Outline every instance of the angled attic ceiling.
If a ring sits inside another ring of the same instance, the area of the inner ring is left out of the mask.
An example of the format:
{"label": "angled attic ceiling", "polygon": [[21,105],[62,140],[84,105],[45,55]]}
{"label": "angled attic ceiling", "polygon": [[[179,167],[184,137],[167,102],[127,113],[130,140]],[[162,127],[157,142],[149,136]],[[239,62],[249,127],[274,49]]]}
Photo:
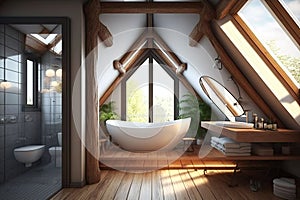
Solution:
{"label": "angled attic ceiling", "polygon": [[42,55],[47,52],[50,51],[59,56],[61,56],[62,51],[61,50],[62,34],[61,36],[60,26],[56,24],[13,24],[12,27],[25,34],[25,51],[28,53],[34,53],[40,55]]}
{"label": "angled attic ceiling", "polygon": [[[227,17],[241,8],[245,3],[247,1],[239,1],[231,0],[229,1],[221,1],[213,6],[205,1],[198,2],[170,3],[163,3],[157,2],[151,3],[145,3],[141,2],[137,3],[130,2],[126,3],[120,2],[115,3],[109,2],[100,2],[100,14],[125,13],[156,13],[196,13],[200,15],[200,20],[190,33],[190,39],[189,44],[192,46],[196,46],[203,37],[207,37],[220,57],[225,67],[237,82],[253,101],[265,114],[273,119],[277,119],[282,128],[284,126],[281,119],[271,106],[265,100],[263,95],[257,91],[253,84],[244,73],[237,64],[236,60],[233,59],[230,51],[228,54],[228,48],[220,38],[221,31],[217,22]],[[109,28],[102,24],[102,31],[106,32],[106,40],[108,37],[111,44],[107,46],[113,45],[113,40],[112,36],[109,32]],[[294,97],[299,105],[299,99],[296,94]],[[103,37],[105,41],[105,37]]]}
{"label": "angled attic ceiling", "polygon": [[112,93],[113,91],[122,80],[124,77],[125,73],[131,69],[139,58],[144,54],[148,54],[152,52],[160,57],[160,58],[171,70],[189,91],[195,93],[192,87],[182,74],[185,69],[187,68],[187,64],[182,62],[163,40],[156,32],[153,28],[153,16],[148,14],[147,27],[148,27],[125,54],[118,60],[114,60],[113,65],[115,69],[119,71],[120,74],[114,81],[108,89],[100,99],[100,105],[102,105]]}

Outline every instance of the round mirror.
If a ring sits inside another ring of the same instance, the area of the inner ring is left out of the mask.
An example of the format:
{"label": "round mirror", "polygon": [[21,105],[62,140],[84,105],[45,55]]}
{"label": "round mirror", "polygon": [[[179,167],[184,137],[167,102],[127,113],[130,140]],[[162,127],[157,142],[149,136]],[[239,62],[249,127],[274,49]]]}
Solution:
{"label": "round mirror", "polygon": [[232,116],[236,117],[240,116],[244,114],[244,110],[237,99],[227,90],[224,86],[214,79],[208,76],[201,76],[199,82],[202,88],[205,93],[218,108],[227,116]]}

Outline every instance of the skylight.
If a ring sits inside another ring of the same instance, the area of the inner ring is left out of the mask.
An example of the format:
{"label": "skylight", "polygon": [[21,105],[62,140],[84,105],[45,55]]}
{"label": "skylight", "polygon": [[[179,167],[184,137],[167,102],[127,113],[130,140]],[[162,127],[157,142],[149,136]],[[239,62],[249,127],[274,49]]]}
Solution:
{"label": "skylight", "polygon": [[[286,30],[281,27],[283,27],[273,15],[265,6],[263,0],[250,0],[238,13],[238,14],[252,31],[259,40],[294,83],[299,89],[300,77],[300,56],[299,45],[291,39]],[[294,2],[292,1],[286,1],[287,2]]]}
{"label": "skylight", "polygon": [[294,20],[296,24],[297,24],[299,28],[300,26],[300,1],[298,0],[281,0],[279,1],[282,5],[287,11]]}
{"label": "skylight", "polygon": [[52,41],[53,43],[53,41],[57,35],[58,34],[31,34],[31,35],[46,45],[50,44]]}
{"label": "skylight", "polygon": [[284,86],[278,79],[271,70],[253,48],[242,35],[231,21],[229,21],[220,26],[222,29],[236,47],[251,66],[252,66],[256,73],[266,84],[276,97],[290,114],[295,119],[299,117],[299,113],[300,107],[296,100],[292,98],[288,91]]}
{"label": "skylight", "polygon": [[57,54],[60,55],[62,54],[62,41],[60,38],[60,41],[53,47],[50,49],[53,51]]}

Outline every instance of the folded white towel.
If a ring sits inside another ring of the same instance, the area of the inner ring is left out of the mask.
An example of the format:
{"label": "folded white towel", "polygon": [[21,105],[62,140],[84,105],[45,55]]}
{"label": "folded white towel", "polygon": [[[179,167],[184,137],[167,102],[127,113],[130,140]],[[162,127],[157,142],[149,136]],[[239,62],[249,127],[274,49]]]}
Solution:
{"label": "folded white towel", "polygon": [[283,193],[279,191],[273,191],[273,194],[278,197],[289,200],[293,200],[296,199],[296,194],[291,194]]}
{"label": "folded white towel", "polygon": [[227,137],[223,137],[219,138],[217,137],[213,137],[212,136],[211,141],[218,143],[222,145],[226,148],[234,148],[247,147],[251,147],[251,143],[243,143],[237,142]]}
{"label": "folded white towel", "polygon": [[232,149],[227,150],[227,149],[225,150],[220,147],[220,145],[218,145],[211,143],[211,146],[223,153],[226,156],[249,156],[251,155],[250,151],[251,153],[251,150],[243,151],[239,151],[234,149],[233,151],[229,151]]}
{"label": "folded white towel", "polygon": [[294,188],[287,188],[281,187],[277,185],[274,185],[273,188],[275,192],[275,190],[280,192],[282,193],[295,194],[296,194],[296,189]]}
{"label": "folded white towel", "polygon": [[291,178],[287,178],[281,177],[283,178],[277,178],[273,180],[273,184],[277,186],[285,188],[296,189],[295,180]]}

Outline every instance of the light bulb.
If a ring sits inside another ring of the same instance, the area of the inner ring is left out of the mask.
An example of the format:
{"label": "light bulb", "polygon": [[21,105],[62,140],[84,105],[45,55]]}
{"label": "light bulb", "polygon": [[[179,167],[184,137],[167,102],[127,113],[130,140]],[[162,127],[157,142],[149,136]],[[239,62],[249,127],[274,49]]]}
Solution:
{"label": "light bulb", "polygon": [[54,87],[58,86],[58,82],[56,81],[51,81],[50,85],[53,87]]}
{"label": "light bulb", "polygon": [[56,69],[56,76],[58,77],[62,77],[62,69],[58,69],[57,71]]}
{"label": "light bulb", "polygon": [[45,73],[45,74],[47,77],[51,77],[55,76],[55,71],[52,69],[47,69]]}
{"label": "light bulb", "polygon": [[2,81],[0,84],[0,87],[4,89],[7,89],[11,87],[11,83],[6,81]]}

